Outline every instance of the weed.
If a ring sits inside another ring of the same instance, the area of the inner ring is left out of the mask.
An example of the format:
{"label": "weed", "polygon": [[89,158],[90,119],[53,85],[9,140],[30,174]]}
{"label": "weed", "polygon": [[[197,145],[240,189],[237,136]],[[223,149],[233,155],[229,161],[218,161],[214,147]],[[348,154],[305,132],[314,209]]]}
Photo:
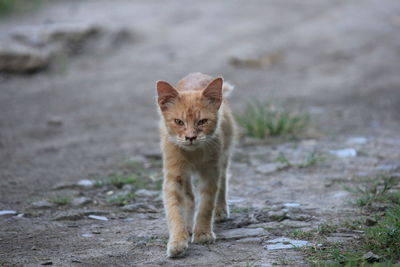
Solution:
{"label": "weed", "polygon": [[377,225],[369,228],[367,228],[366,239],[366,245],[367,249],[372,251],[377,254],[387,259],[392,261],[396,260],[400,260],[400,205],[397,204],[392,207],[388,209],[384,216],[379,220]]}
{"label": "weed", "polygon": [[305,162],[299,165],[300,168],[305,168],[313,166],[325,160],[325,156],[324,156],[320,153],[316,151],[312,151],[307,157]]}
{"label": "weed", "polygon": [[118,188],[122,188],[123,186],[127,184],[131,184],[135,185],[135,187],[139,188],[143,188],[143,181],[139,180],[136,176],[131,175],[129,176],[118,175],[114,175],[109,179],[110,184]]}
{"label": "weed", "polygon": [[248,207],[233,207],[231,210],[232,213],[247,213],[251,211],[252,209]]}
{"label": "weed", "polygon": [[246,267],[257,267],[262,266],[256,262],[248,262],[243,265],[241,266]]}
{"label": "weed", "polygon": [[128,204],[129,204],[129,202],[135,198],[135,195],[131,192],[128,193],[123,195],[121,195],[112,197],[108,199],[108,202],[115,205],[122,206]]}
{"label": "weed", "polygon": [[292,238],[296,239],[311,240],[314,238],[316,232],[312,231],[294,230],[289,232],[288,231],[287,235]]}
{"label": "weed", "polygon": [[65,196],[55,196],[47,200],[50,202],[61,206],[63,205],[67,205],[70,204],[71,200],[69,197]]}
{"label": "weed", "polygon": [[300,164],[294,164],[291,162],[289,160],[285,155],[283,152],[280,152],[278,156],[275,159],[275,161],[283,164],[287,167],[292,167],[305,168],[313,166],[325,160],[325,156],[321,153],[316,151],[312,151],[309,155],[308,154],[304,162]]}
{"label": "weed", "polygon": [[300,133],[309,123],[309,118],[308,114],[299,114],[289,111],[282,107],[279,108],[267,103],[256,102],[248,103],[243,113],[235,115],[238,123],[243,129],[246,136],[262,139],[268,136],[277,136]]}
{"label": "weed", "polygon": [[5,16],[17,12],[29,11],[37,8],[41,5],[42,5],[44,1],[42,0],[0,0],[0,16]]}
{"label": "weed", "polygon": [[280,152],[278,156],[276,157],[275,161],[279,162],[280,163],[284,164],[288,167],[291,167],[292,165],[290,161],[288,159],[284,154],[283,152]]}
{"label": "weed", "polygon": [[[322,246],[304,248],[303,250],[306,254],[311,266],[346,266],[350,267],[363,266],[399,266],[400,256],[400,192],[393,192],[394,187],[398,182],[390,174],[381,174],[369,180],[369,183],[363,187],[346,188],[351,192],[361,197],[355,202],[362,207],[368,207],[377,202],[384,202],[388,206],[387,210],[383,213],[376,214],[375,218],[377,222],[372,226],[368,227],[364,225],[358,220],[341,223],[344,227],[356,230],[362,230],[363,233],[359,238],[346,243],[336,244],[327,242]],[[318,234],[325,234],[335,232],[339,226],[325,225],[320,225],[317,230]],[[362,257],[368,252],[372,252],[380,258],[374,260],[379,262],[369,262]],[[298,232],[292,235],[304,235],[304,233]]]}
{"label": "weed", "polygon": [[393,187],[398,184],[399,181],[392,176],[388,174],[381,174],[369,179],[369,181],[364,187],[358,186],[354,188],[345,187],[346,190],[360,197],[355,200],[355,204],[361,207],[365,207],[371,206],[371,204],[375,202],[388,203],[395,203],[400,204],[400,192],[389,192]]}

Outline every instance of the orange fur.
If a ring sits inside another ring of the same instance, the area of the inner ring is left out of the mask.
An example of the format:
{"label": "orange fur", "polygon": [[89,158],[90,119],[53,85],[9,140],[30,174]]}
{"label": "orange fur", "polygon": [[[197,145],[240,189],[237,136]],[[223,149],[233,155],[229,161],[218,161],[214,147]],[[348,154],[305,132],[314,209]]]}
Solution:
{"label": "orange fur", "polygon": [[[234,122],[227,102],[222,95],[228,91],[232,90],[232,86],[223,82],[222,78],[215,78],[199,73],[192,73],[183,78],[174,88],[166,82],[162,81],[157,82],[158,103],[161,116],[160,128],[163,157],[163,169],[164,173],[163,196],[169,231],[169,240],[167,250],[167,256],[174,257],[181,255],[188,246],[189,236],[193,229],[192,243],[214,243],[213,220],[219,221],[227,218],[229,214],[227,203],[227,179],[226,174],[235,132]],[[193,173],[199,175],[199,197],[197,210],[194,216],[194,198],[191,181]],[[193,227],[193,217],[195,217],[195,222]]]}

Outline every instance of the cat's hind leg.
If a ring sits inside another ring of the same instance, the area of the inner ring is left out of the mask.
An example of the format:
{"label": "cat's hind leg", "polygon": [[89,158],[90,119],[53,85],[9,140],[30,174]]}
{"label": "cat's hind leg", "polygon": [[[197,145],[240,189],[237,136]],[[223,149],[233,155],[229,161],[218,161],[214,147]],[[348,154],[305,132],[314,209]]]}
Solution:
{"label": "cat's hind leg", "polygon": [[215,221],[217,222],[221,222],[227,220],[229,217],[229,207],[227,203],[228,187],[228,177],[227,173],[229,161],[229,157],[228,156],[224,156],[221,166],[221,171],[220,182],[218,190],[218,194],[215,213]]}
{"label": "cat's hind leg", "polygon": [[184,191],[185,197],[184,201],[185,217],[185,222],[186,228],[190,235],[192,232],[193,224],[194,210],[195,200],[193,192],[192,185],[190,177],[188,178],[190,179],[186,179],[184,183]]}

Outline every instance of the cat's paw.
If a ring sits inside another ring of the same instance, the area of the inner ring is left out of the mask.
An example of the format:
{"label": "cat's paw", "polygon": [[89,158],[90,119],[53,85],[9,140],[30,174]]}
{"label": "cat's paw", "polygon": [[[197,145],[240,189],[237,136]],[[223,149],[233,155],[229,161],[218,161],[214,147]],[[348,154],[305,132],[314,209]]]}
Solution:
{"label": "cat's paw", "polygon": [[181,257],[188,247],[188,241],[186,240],[181,240],[177,241],[169,241],[167,247],[167,255],[169,258],[180,257]]}
{"label": "cat's paw", "polygon": [[194,233],[192,239],[192,243],[203,244],[209,244],[214,243],[216,238],[215,234],[211,231],[212,232],[206,232]]}
{"label": "cat's paw", "polygon": [[217,222],[221,222],[226,221],[229,217],[229,213],[226,207],[222,208],[217,207],[215,211],[214,221]]}

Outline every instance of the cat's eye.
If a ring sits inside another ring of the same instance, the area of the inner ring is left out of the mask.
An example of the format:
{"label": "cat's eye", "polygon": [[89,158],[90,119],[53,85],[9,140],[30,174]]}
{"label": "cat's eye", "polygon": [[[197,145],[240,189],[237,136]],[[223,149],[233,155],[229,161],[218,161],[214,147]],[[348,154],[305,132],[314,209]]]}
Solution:
{"label": "cat's eye", "polygon": [[208,119],[203,119],[199,121],[198,120],[198,125],[205,125],[203,124],[207,123]]}
{"label": "cat's eye", "polygon": [[184,125],[184,122],[183,121],[179,119],[176,119],[174,120],[177,125],[182,126]]}

